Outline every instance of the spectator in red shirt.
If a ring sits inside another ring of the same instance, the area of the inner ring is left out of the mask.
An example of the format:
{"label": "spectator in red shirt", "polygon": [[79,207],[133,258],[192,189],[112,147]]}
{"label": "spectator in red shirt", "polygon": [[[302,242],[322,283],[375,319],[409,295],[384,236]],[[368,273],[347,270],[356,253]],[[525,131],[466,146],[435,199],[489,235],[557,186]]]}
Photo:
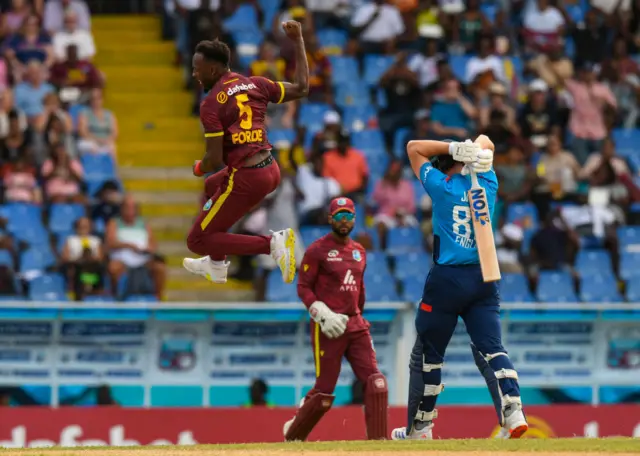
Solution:
{"label": "spectator in red shirt", "polygon": [[50,82],[59,89],[74,88],[79,89],[84,96],[92,89],[100,88],[103,81],[97,69],[91,62],[78,59],[78,48],[74,45],[69,45],[66,50],[66,60],[56,63],[51,70]]}

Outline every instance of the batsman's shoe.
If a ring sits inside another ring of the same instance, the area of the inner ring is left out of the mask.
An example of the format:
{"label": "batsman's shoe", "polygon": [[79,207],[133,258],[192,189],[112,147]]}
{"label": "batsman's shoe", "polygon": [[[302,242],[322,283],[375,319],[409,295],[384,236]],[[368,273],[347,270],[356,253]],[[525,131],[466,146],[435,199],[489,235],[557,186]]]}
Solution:
{"label": "batsman's shoe", "polygon": [[432,440],[432,435],[433,423],[431,422],[427,424],[423,423],[419,423],[418,426],[423,425],[425,426],[421,429],[417,429],[416,425],[414,425],[412,430],[407,436],[406,427],[396,428],[392,431],[391,436],[391,440]]}
{"label": "batsman's shoe", "polygon": [[218,264],[213,263],[209,256],[204,257],[195,259],[189,258],[184,258],[183,263],[184,268],[193,274],[202,275],[210,281],[216,283],[223,284],[227,282],[227,273],[230,262],[225,262]]}
{"label": "batsman's shoe", "polygon": [[520,402],[515,402],[505,406],[503,411],[505,419],[505,423],[500,432],[504,433],[504,438],[513,439],[517,439],[527,432],[528,428],[528,424],[522,409],[522,406]]}
{"label": "batsman's shoe", "polygon": [[289,284],[293,282],[295,277],[296,271],[295,246],[296,240],[294,231],[291,228],[279,231],[272,232],[271,243],[271,255],[281,270],[284,282]]}

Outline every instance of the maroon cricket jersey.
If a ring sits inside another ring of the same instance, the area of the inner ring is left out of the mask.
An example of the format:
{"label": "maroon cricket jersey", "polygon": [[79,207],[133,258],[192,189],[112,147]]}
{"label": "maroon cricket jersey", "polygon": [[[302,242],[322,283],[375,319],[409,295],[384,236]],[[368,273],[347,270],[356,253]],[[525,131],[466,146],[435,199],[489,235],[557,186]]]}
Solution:
{"label": "maroon cricket jersey", "polygon": [[284,85],[280,82],[275,82],[263,77],[247,77],[234,72],[229,72],[217,82],[201,104],[200,116],[206,137],[224,136],[223,154],[224,162],[229,167],[239,168],[244,160],[263,150],[273,148],[268,141],[265,123],[265,118],[268,102],[281,103],[284,98]]}
{"label": "maroon cricket jersey", "polygon": [[345,245],[336,241],[332,234],[328,234],[312,243],[307,249],[303,258],[299,273],[297,289],[299,296],[308,309],[315,301],[322,301],[334,312],[350,316],[347,330],[368,328],[368,325],[361,316],[365,301],[364,273],[366,265],[366,253],[362,245],[350,239]]}

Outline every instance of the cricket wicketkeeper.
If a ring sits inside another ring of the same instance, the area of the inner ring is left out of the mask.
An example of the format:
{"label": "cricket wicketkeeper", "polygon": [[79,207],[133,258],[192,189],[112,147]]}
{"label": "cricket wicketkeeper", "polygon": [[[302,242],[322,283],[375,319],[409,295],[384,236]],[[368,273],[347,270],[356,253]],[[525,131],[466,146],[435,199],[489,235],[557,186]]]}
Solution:
{"label": "cricket wicketkeeper", "polygon": [[317,240],[308,247],[303,259],[298,281],[298,294],[311,315],[311,341],[315,359],[316,383],[303,399],[295,417],[285,423],[283,431],[286,441],[304,441],[322,417],[331,407],[334,399],[333,392],[340,373],[342,359],[345,355],[356,376],[364,385],[364,407],[367,437],[372,440],[387,438],[387,420],[388,392],[387,381],[378,368],[374,349],[369,329],[370,325],[362,316],[365,301],[364,274],[366,263],[365,249],[349,236],[354,227],[355,209],[353,201],[340,196],[330,203],[329,220],[332,232]]}

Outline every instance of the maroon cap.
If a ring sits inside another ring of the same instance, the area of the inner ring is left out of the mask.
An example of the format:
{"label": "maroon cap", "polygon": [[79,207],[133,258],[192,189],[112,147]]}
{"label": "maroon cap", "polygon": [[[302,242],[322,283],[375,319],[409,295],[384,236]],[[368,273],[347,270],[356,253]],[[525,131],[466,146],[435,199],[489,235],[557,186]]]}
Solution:
{"label": "maroon cap", "polygon": [[355,206],[352,200],[348,198],[344,197],[339,197],[332,200],[330,204],[329,210],[330,216],[342,211],[350,212],[355,214]]}

